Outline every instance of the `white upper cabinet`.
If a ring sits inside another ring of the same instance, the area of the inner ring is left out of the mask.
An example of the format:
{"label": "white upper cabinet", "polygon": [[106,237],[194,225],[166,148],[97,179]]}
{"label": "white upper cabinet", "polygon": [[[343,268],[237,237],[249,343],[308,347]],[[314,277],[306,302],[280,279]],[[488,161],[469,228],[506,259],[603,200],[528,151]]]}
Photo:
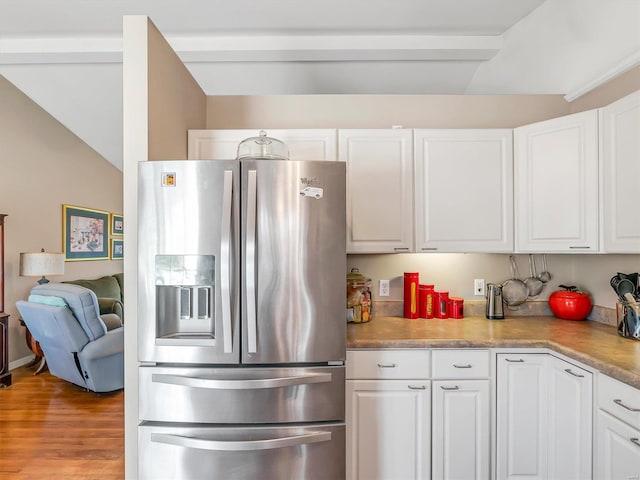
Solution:
{"label": "white upper cabinet", "polygon": [[[335,161],[337,157],[337,131],[333,129],[266,129],[267,136],[280,140],[286,144],[289,150],[289,156],[291,160],[318,160]],[[225,160],[236,158],[238,145],[247,138],[259,136],[260,130],[246,129],[233,129],[229,130],[188,130],[188,159],[202,159]]]}
{"label": "white upper cabinet", "polygon": [[586,253],[598,251],[598,123],[597,109],[520,127],[514,130],[515,156],[515,186],[516,252],[561,252]]}
{"label": "white upper cabinet", "polygon": [[601,155],[602,161],[602,216],[603,250],[608,253],[640,253],[640,215],[638,207],[640,201],[640,90],[601,109],[600,122]]}
{"label": "white upper cabinet", "polygon": [[388,253],[413,251],[413,197],[413,164],[412,131],[399,129],[359,129],[357,130],[339,130],[339,160],[347,162],[347,253]]}
{"label": "white upper cabinet", "polygon": [[513,154],[511,129],[491,129],[447,130],[419,129],[414,131],[414,145],[416,169],[416,252],[436,251],[441,252],[512,252],[514,247],[513,236]]}

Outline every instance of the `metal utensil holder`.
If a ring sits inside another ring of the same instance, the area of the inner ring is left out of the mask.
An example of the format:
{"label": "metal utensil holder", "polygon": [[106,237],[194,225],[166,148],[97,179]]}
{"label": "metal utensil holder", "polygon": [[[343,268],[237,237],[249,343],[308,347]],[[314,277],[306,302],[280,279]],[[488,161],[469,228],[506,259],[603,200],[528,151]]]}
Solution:
{"label": "metal utensil holder", "polygon": [[626,301],[619,301],[622,306],[621,312],[622,314],[618,324],[618,334],[626,338],[631,338],[636,340],[640,340],[640,304],[636,303],[632,304]]}

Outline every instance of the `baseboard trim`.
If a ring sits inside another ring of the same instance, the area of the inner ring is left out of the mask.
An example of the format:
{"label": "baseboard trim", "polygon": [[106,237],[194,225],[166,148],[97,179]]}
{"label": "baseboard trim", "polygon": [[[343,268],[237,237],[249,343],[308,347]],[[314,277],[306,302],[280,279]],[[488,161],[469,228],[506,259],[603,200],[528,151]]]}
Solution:
{"label": "baseboard trim", "polygon": [[36,356],[32,354],[9,363],[9,369],[10,371],[16,369],[25,365],[31,362],[35,357]]}

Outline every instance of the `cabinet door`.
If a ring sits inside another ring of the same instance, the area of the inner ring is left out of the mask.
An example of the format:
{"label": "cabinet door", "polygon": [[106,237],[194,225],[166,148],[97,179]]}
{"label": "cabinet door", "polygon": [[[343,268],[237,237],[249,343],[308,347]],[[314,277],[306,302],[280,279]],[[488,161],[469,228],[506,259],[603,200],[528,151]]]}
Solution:
{"label": "cabinet door", "polygon": [[601,132],[603,180],[602,184],[603,228],[604,251],[610,253],[640,253],[640,215],[638,215],[640,166],[640,90],[601,109]]}
{"label": "cabinet door", "polygon": [[413,251],[413,163],[412,130],[374,130],[338,130],[339,160],[347,162],[347,253],[388,253]]}
{"label": "cabinet door", "polygon": [[416,251],[463,252],[513,252],[513,170],[512,129],[491,130],[414,130],[414,145],[416,168]]}
{"label": "cabinet door", "polygon": [[548,436],[548,478],[553,478],[569,480],[574,479],[590,479],[592,475],[592,420],[593,412],[592,389],[593,381],[591,373],[553,356],[549,356],[549,415],[547,424],[549,429]]}
{"label": "cabinet door", "polygon": [[347,480],[414,480],[430,478],[430,422],[431,410],[430,398],[431,394],[428,380],[351,380],[346,382],[347,468]]}
{"label": "cabinet door", "polygon": [[522,478],[533,479],[547,479],[547,417],[548,393],[546,364],[547,366],[547,354],[497,354],[496,438],[497,442],[496,474],[497,480]]}
{"label": "cabinet door", "polygon": [[[266,131],[268,136],[280,140],[286,144],[289,150],[289,156],[291,160],[318,160],[335,161],[337,157],[337,131],[333,129],[270,129]],[[246,129],[238,129],[234,130],[188,130],[188,159],[202,159],[225,160],[236,158],[238,145],[246,138],[259,136],[260,130]]]}
{"label": "cabinet door", "polygon": [[640,432],[602,410],[598,410],[596,414],[596,444],[595,479],[626,480],[640,478]]}
{"label": "cabinet door", "polygon": [[489,479],[490,409],[489,380],[463,380],[461,381],[433,381],[432,431],[432,462],[433,480],[443,479]]}
{"label": "cabinet door", "polygon": [[598,251],[598,122],[596,109],[521,127],[514,130],[515,148],[515,196],[516,250],[522,252],[561,252],[586,253]]}

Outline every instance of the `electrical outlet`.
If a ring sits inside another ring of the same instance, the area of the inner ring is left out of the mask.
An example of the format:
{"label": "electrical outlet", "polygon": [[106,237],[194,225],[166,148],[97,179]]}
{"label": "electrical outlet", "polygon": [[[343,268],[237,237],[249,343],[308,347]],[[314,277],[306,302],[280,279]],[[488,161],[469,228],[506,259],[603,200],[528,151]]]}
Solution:
{"label": "electrical outlet", "polygon": [[483,279],[474,279],[474,295],[479,296],[484,296],[485,294],[485,280]]}
{"label": "electrical outlet", "polygon": [[379,280],[379,296],[382,297],[388,297],[390,294],[390,281],[388,280]]}

